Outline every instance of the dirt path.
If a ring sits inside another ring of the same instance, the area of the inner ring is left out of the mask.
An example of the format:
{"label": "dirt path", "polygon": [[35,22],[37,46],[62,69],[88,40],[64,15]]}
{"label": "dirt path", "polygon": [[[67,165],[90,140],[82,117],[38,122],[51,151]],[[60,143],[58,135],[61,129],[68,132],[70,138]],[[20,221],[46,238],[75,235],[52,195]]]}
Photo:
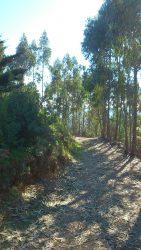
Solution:
{"label": "dirt path", "polygon": [[79,249],[99,250],[110,249],[125,249],[130,250],[141,249],[141,162],[137,159],[132,160],[123,156],[118,148],[110,146],[97,139],[76,138],[85,144],[84,149],[79,163],[77,162],[68,167],[62,177],[49,183],[45,180],[37,185],[29,187],[24,194],[20,204],[13,207],[9,207],[9,215],[8,220],[4,218],[0,238],[0,249],[39,249],[68,249],[72,250]]}

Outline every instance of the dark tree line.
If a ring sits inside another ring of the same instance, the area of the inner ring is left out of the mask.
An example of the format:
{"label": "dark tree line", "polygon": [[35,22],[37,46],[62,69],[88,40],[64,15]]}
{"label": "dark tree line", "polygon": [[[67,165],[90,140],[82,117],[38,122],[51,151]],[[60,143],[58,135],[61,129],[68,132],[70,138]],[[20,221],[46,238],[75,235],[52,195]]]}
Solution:
{"label": "dark tree line", "polygon": [[84,33],[84,39],[82,46],[83,53],[89,60],[91,65],[90,70],[91,78],[86,86],[86,87],[90,92],[93,97],[93,103],[94,107],[97,111],[101,136],[111,142],[121,141],[124,143],[126,152],[132,155],[139,154],[141,137],[140,130],[140,101],[139,74],[141,63],[141,3],[139,0],[106,0],[100,9],[97,18],[88,19]]}

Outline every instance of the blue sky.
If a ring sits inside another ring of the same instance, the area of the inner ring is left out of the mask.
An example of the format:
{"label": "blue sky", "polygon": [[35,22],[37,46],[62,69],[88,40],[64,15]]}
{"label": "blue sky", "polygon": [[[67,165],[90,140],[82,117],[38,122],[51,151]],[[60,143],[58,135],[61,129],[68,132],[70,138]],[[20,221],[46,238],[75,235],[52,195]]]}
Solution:
{"label": "blue sky", "polygon": [[46,30],[50,42],[50,46],[52,50],[52,54],[51,61],[52,63],[58,56],[61,60],[66,53],[68,53],[72,56],[76,56],[78,62],[82,64],[86,64],[83,56],[81,52],[81,43],[83,40],[83,31],[85,27],[85,23],[88,17],[92,17],[96,15],[103,1],[104,0],[0,0],[0,34],[2,34],[2,38],[6,40],[7,49],[7,53],[14,53],[15,48],[18,44],[20,38],[24,32],[27,36],[29,43],[34,39],[38,40],[42,32]]}

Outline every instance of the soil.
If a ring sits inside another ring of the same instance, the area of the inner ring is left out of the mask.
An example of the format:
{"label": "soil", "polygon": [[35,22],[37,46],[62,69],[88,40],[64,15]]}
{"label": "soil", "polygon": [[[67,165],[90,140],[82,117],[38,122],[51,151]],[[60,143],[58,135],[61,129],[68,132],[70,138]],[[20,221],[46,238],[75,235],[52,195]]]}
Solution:
{"label": "soil", "polygon": [[79,156],[79,160],[77,160],[67,166],[59,178],[54,178],[50,180],[44,179],[37,181],[39,182],[26,188],[22,195],[14,202],[8,200],[1,202],[0,206],[1,210],[0,223],[1,221],[0,234],[0,249],[28,250],[29,249],[68,249],[72,250],[80,249],[99,250],[111,249],[132,250],[141,249],[141,161],[136,158],[131,159],[130,157],[123,154],[122,149],[104,142],[97,138],[93,139],[89,138],[78,138],[76,139],[84,145],[82,152]]}

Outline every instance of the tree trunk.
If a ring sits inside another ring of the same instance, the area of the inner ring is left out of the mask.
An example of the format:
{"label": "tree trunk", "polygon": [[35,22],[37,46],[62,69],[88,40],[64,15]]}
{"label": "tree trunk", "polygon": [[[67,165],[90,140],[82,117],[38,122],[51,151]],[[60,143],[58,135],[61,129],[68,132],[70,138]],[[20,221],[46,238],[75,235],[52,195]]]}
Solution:
{"label": "tree trunk", "polygon": [[84,137],[85,133],[85,106],[84,104],[83,111],[83,115],[82,122],[83,120],[82,125],[82,134]]}
{"label": "tree trunk", "polygon": [[119,102],[118,97],[117,95],[116,104],[116,120],[115,129],[114,140],[116,143],[118,135],[119,119],[119,113],[118,108]]}
{"label": "tree trunk", "polygon": [[106,104],[106,100],[103,105],[103,109],[102,120],[103,123],[102,126],[103,124],[102,129],[102,133],[101,134],[103,139],[105,140],[106,138],[106,134],[107,130],[106,132],[107,124],[107,115]]}
{"label": "tree trunk", "polygon": [[134,71],[134,89],[133,104],[133,120],[132,118],[133,122],[132,133],[132,138],[131,153],[132,156],[136,155],[136,151],[137,137],[137,100],[138,90],[137,75],[137,69],[135,66]]}
{"label": "tree trunk", "polygon": [[44,89],[44,61],[42,64],[42,100],[43,102]]}
{"label": "tree trunk", "polygon": [[108,98],[108,103],[107,116],[107,137],[108,141],[111,141],[110,130],[110,101]]}
{"label": "tree trunk", "polygon": [[124,120],[124,124],[125,138],[124,142],[125,150],[126,155],[127,154],[129,150],[128,145],[128,126],[127,111],[127,106],[124,102],[124,115],[125,119]]}
{"label": "tree trunk", "polygon": [[129,104],[129,144],[130,142],[129,149],[130,153],[131,152],[132,138],[132,122],[131,109],[131,104]]}
{"label": "tree trunk", "polygon": [[33,65],[33,83],[35,83],[35,67]]}
{"label": "tree trunk", "polygon": [[118,141],[120,141],[121,137],[120,139],[121,125],[122,111],[122,102],[120,105],[119,115],[118,124],[119,124],[118,127],[117,140]]}

